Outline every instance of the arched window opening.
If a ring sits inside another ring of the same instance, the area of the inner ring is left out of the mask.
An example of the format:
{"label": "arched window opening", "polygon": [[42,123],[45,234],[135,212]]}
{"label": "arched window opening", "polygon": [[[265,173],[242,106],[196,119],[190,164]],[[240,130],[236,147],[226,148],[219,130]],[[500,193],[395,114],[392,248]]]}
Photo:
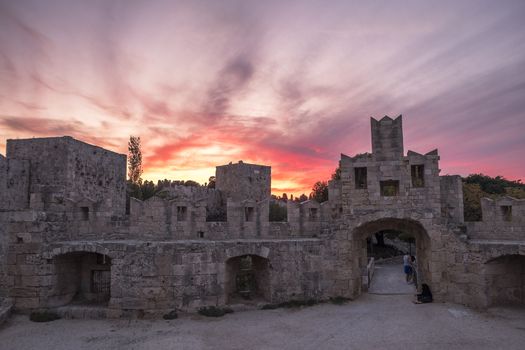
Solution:
{"label": "arched window opening", "polygon": [[269,301],[270,297],[270,283],[269,260],[255,255],[244,255],[228,259],[226,263],[226,284],[225,286],[228,303],[256,303],[262,301]]}
{"label": "arched window opening", "polygon": [[77,304],[108,304],[111,294],[111,260],[108,256],[96,253],[88,252],[74,252],[61,255],[54,258],[54,266],[55,282],[52,304],[58,306],[72,303]]}

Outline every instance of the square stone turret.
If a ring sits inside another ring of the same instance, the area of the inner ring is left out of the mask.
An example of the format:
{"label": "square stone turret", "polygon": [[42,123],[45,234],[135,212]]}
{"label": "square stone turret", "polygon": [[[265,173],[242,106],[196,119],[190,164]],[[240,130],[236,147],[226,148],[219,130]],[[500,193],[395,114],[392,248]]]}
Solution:
{"label": "square stone turret", "polygon": [[250,164],[239,161],[238,163],[225,165],[216,167],[216,189],[223,193],[229,198],[235,201],[250,200],[261,201],[270,199],[271,193],[271,167],[260,165]]}
{"label": "square stone turret", "polygon": [[58,137],[7,140],[7,147],[6,158],[10,161],[23,161],[28,163],[28,168],[26,172],[28,184],[24,184],[28,191],[32,207],[41,209],[60,208],[69,200],[76,202],[86,200],[96,203],[99,211],[109,215],[125,215],[126,191],[126,155],[118,154],[93,145],[88,144],[68,136]]}
{"label": "square stone turret", "polygon": [[400,115],[395,119],[385,116],[379,121],[371,117],[372,148],[372,152],[375,156],[377,160],[397,160],[404,155],[402,123],[402,116]]}

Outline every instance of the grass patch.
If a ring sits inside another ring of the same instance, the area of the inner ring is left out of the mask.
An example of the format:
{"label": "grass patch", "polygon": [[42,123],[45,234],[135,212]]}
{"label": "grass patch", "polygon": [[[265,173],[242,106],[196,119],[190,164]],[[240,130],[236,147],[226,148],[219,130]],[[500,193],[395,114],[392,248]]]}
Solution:
{"label": "grass patch", "polygon": [[29,317],[31,321],[36,322],[48,322],[60,319],[59,315],[53,312],[45,311],[42,311],[38,312],[32,312]]}
{"label": "grass patch", "polygon": [[171,320],[179,318],[176,310],[173,310],[168,313],[164,315],[163,314],[163,319],[167,320]]}
{"label": "grass patch", "polygon": [[226,314],[235,312],[233,310],[233,309],[225,307],[225,308],[218,307],[214,306],[210,306],[206,307],[202,307],[198,309],[198,313],[201,315],[208,317],[221,317],[225,315]]}

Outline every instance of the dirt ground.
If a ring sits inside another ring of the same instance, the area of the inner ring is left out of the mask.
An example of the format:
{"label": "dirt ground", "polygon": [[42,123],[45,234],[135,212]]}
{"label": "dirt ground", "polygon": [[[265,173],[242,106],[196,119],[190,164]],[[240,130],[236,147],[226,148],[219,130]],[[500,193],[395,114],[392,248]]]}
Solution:
{"label": "dirt ground", "polygon": [[457,305],[438,303],[417,305],[412,303],[411,295],[377,295],[367,294],[356,300],[343,305],[324,304],[297,309],[257,310],[229,314],[222,318],[213,319],[195,315],[187,315],[175,320],[59,320],[47,323],[32,323],[27,316],[16,315],[0,328],[0,350],[31,349],[90,349],[258,349],[488,349],[525,349],[525,309],[494,309],[481,313]]}

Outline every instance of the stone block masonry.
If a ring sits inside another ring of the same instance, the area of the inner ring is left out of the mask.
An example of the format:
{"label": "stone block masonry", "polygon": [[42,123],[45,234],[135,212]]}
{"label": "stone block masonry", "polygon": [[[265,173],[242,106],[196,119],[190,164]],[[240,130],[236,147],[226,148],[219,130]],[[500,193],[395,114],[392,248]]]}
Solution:
{"label": "stone block masonry", "polygon": [[[173,186],[157,197],[142,201],[131,198],[126,212],[126,157],[68,137],[59,137],[24,140],[8,140],[6,157],[0,155],[0,297],[10,297],[18,311],[75,305],[74,314],[120,317],[149,314],[160,315],[168,309],[193,310],[201,306],[243,303],[275,303],[297,299],[325,299],[338,296],[355,298],[364,292],[362,282],[367,273],[366,239],[379,232],[407,233],[415,238],[419,281],[430,286],[436,300],[447,300],[479,307],[501,304],[523,304],[524,289],[525,229],[523,202],[509,197],[495,201],[483,199],[483,222],[464,223],[462,186],[460,176],[439,176],[439,154],[436,149],[426,153],[404,152],[401,116],[395,118],[372,119],[372,153],[340,157],[341,179],[329,182],[329,201],[322,203],[311,201],[287,203],[288,216],[286,222],[269,222],[269,205],[271,186],[271,167],[240,162],[216,167],[216,189]],[[84,312],[81,305],[98,305],[95,313]]]}

